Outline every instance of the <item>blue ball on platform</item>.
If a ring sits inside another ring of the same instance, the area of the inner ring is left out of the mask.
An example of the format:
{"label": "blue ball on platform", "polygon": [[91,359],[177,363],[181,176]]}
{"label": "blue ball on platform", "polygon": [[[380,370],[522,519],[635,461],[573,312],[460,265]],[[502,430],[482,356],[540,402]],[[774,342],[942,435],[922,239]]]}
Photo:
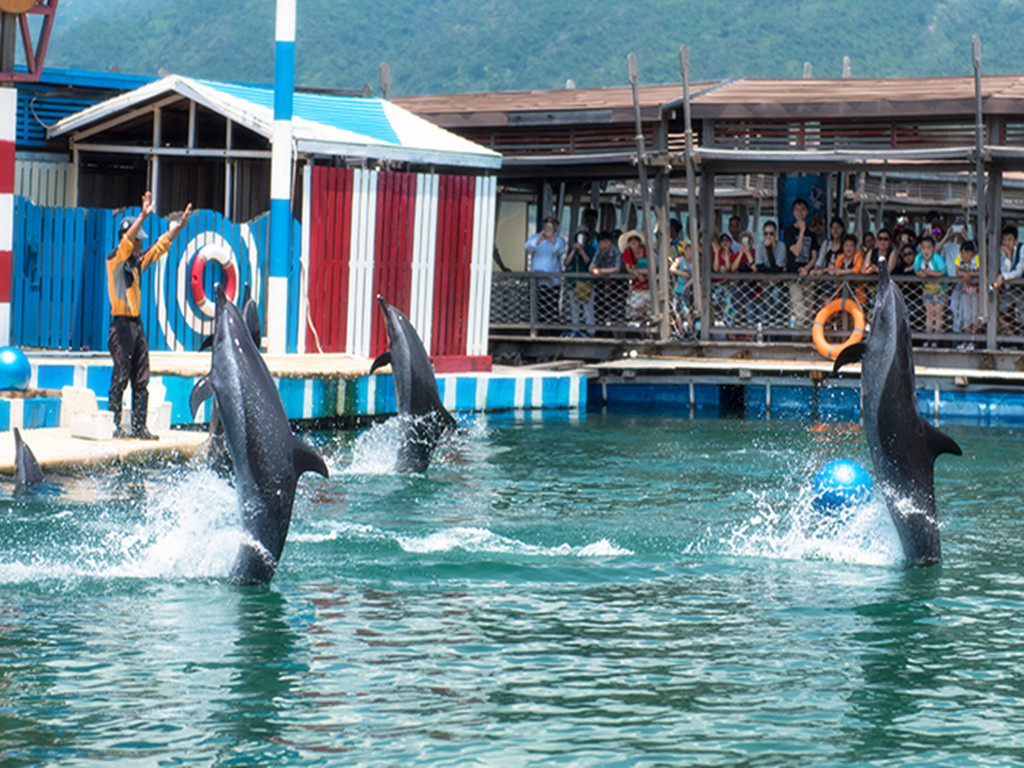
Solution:
{"label": "blue ball on platform", "polygon": [[829,462],[818,469],[812,480],[812,503],[815,509],[824,514],[834,515],[851,506],[866,502],[872,495],[873,483],[867,470],[857,462],[847,459],[838,459]]}
{"label": "blue ball on platform", "polygon": [[0,390],[24,390],[28,388],[31,377],[31,365],[26,355],[19,348],[8,346],[0,347]]}

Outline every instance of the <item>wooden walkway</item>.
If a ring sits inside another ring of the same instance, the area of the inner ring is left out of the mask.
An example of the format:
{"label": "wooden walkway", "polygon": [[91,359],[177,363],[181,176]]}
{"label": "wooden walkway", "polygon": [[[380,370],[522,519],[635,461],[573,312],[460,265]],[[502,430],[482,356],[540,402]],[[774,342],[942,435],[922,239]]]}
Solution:
{"label": "wooden walkway", "polygon": [[[262,354],[272,375],[280,378],[325,379],[340,379],[351,380],[367,375],[373,360],[368,358],[343,354],[282,354],[278,355]],[[210,352],[150,352],[151,374],[196,377],[209,373],[211,362]]]}
{"label": "wooden walkway", "polygon": [[[69,471],[91,466],[111,464],[124,461],[143,461],[154,458],[182,459],[194,455],[202,446],[209,436],[205,431],[188,431],[174,430],[158,432],[158,441],[147,441],[128,439],[89,440],[72,437],[68,428],[22,430],[22,436],[44,471],[62,470]],[[14,432],[0,433],[0,474],[14,475]]]}

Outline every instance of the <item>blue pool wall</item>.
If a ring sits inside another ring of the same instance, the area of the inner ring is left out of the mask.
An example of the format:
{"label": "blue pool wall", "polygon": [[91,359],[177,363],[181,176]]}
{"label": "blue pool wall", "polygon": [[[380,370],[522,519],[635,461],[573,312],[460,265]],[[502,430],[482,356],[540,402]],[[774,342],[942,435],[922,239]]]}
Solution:
{"label": "blue pool wall", "polygon": [[[528,372],[506,374],[486,373],[443,374],[437,376],[439,393],[446,407],[454,413],[547,409],[586,410],[588,390],[586,376],[580,373]],[[351,379],[275,378],[288,417],[296,421],[343,417],[369,417],[392,414],[397,409],[393,379],[389,373]],[[105,410],[112,368],[109,362],[55,362],[33,362],[30,386],[37,389],[59,390],[66,386],[86,387],[95,394],[100,408]],[[0,429],[55,427],[60,425],[60,397],[0,398]],[[164,390],[164,399],[171,404],[171,424],[179,425],[205,422],[209,416],[210,401],[206,402],[194,421],[190,412],[189,396],[197,378],[188,376],[154,375],[151,379],[150,392]]]}

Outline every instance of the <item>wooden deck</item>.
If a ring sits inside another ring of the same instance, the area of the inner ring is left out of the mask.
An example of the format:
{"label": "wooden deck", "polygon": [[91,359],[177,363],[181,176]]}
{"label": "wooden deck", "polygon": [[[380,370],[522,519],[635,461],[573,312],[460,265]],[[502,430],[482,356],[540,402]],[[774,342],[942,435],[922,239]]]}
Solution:
{"label": "wooden deck", "polygon": [[[175,430],[158,432],[159,440],[149,441],[126,439],[91,440],[72,437],[68,428],[22,430],[22,436],[44,471],[72,471],[91,466],[105,465],[126,461],[142,461],[154,458],[181,459],[192,456],[202,447],[208,436],[205,431],[185,431]],[[9,432],[0,439],[0,474],[14,475],[14,441],[13,432]]]}
{"label": "wooden deck", "polygon": [[[369,374],[372,359],[344,354],[282,354],[278,355],[264,354],[263,358],[272,375],[280,378],[355,379]],[[150,372],[155,375],[171,375],[191,377],[201,376],[209,372],[211,363],[210,352],[150,352]]]}

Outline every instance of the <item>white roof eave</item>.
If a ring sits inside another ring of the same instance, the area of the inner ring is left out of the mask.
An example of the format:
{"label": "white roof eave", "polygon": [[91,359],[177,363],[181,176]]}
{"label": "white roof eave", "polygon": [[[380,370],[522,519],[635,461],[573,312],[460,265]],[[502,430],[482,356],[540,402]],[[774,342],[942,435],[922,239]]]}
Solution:
{"label": "white roof eave", "polygon": [[388,160],[421,164],[487,169],[499,169],[503,163],[500,153],[489,156],[473,153],[464,153],[423,149],[386,144],[351,143],[319,140],[315,139],[296,139],[296,149],[300,154],[338,156],[376,160]]}
{"label": "white roof eave", "polygon": [[[335,155],[426,164],[487,169],[499,169],[502,163],[501,154],[463,138],[389,102],[384,102],[385,110],[399,140],[407,140],[409,144],[396,144],[333,126],[302,118],[293,118],[293,139],[297,151],[309,154]],[[49,138],[82,131],[105,121],[116,121],[116,115],[174,93],[221,114],[231,121],[271,140],[273,135],[273,117],[272,110],[190,78],[177,75],[169,75],[154,82],[102,102],[62,119],[46,130]],[[426,138],[427,146],[417,145]]]}

